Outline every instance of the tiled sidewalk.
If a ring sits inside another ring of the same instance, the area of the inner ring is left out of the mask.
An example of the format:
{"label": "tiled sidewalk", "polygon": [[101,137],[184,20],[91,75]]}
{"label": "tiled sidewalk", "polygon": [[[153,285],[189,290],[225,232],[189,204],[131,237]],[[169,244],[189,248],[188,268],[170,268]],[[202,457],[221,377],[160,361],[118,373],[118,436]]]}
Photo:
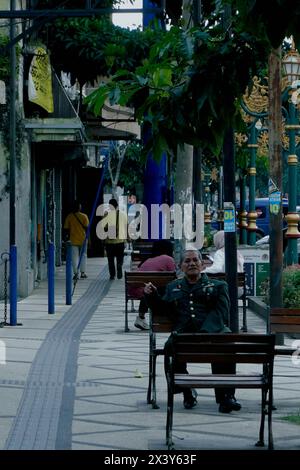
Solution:
{"label": "tiled sidewalk", "polygon": [[[108,281],[107,269],[101,271],[107,260],[88,259],[88,279],[79,281],[76,289],[72,308],[64,305],[64,270],[58,271],[56,277],[56,315],[47,315],[47,288],[43,284],[30,297],[19,302],[18,309],[22,327],[0,329],[0,337],[7,345],[7,365],[0,365],[0,448],[118,450],[165,450],[166,388],[162,359],[158,358],[157,374],[158,410],[154,410],[145,402],[148,383],[148,333],[136,329],[133,325],[136,313],[131,313],[129,319],[130,332],[124,333],[124,280]],[[181,396],[176,396],[174,418],[174,441],[176,449],[231,449],[258,450],[254,446],[258,436],[260,412],[259,407],[260,391],[242,390],[236,393],[243,406],[241,411],[225,415],[219,414],[215,403],[213,390],[201,390],[198,396],[198,406],[192,410],[184,410]],[[300,449],[299,426],[281,420],[284,415],[300,413],[300,366],[293,365],[290,357],[276,358],[274,386],[274,396],[277,409],[273,416],[274,443],[276,449]],[[248,310],[248,331],[264,332],[265,326],[262,320]],[[36,401],[34,408],[28,408],[28,395],[30,391],[35,393]]]}

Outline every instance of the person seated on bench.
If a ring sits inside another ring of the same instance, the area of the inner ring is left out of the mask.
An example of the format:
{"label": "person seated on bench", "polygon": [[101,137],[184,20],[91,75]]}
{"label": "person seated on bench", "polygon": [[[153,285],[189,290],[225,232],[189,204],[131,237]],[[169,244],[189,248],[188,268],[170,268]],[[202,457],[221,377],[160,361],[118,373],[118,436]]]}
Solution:
{"label": "person seated on bench", "polygon": [[[176,271],[176,267],[175,262],[172,256],[173,252],[173,248],[172,243],[168,240],[159,240],[153,242],[152,253],[151,257],[146,260],[138,267],[138,271]],[[135,327],[144,330],[148,330],[149,326],[145,319],[145,315],[148,311],[148,307],[143,297],[144,291],[143,287],[137,287],[139,288],[130,288],[130,293],[134,289],[134,294],[141,297],[141,300],[139,306],[139,312],[134,324]]]}
{"label": "person seated on bench", "polygon": [[[213,274],[218,273],[225,273],[225,253],[224,249],[225,245],[225,235],[223,230],[222,230],[215,233],[213,238],[214,244],[216,248],[216,251],[213,258],[213,264],[203,269],[203,273],[209,273]],[[244,272],[244,258],[242,254],[237,250],[237,273]],[[243,288],[238,286],[238,299],[243,295]]]}
{"label": "person seated on bench", "polygon": [[[224,333],[232,331],[228,328],[230,305],[227,282],[210,279],[205,275],[201,273],[203,265],[200,253],[196,250],[185,250],[182,255],[180,265],[184,277],[171,282],[167,285],[164,296],[159,295],[155,286],[150,282],[145,285],[144,290],[147,302],[150,308],[164,309],[173,320],[173,331],[180,333],[194,332],[201,333]],[[234,397],[234,389],[215,389],[216,401],[219,405],[219,412],[227,413],[240,410],[241,406]],[[196,393],[193,389],[184,389],[183,393],[184,399],[184,407],[189,410],[197,404]],[[235,364],[212,364],[212,373],[230,374],[235,373]],[[178,364],[175,368],[176,373],[187,373],[186,364]],[[170,347],[171,336],[164,347]]]}

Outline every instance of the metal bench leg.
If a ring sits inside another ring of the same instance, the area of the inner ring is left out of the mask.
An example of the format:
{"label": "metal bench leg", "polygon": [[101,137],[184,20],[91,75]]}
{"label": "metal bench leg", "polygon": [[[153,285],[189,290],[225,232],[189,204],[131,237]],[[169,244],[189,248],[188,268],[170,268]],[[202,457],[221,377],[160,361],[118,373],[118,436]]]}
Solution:
{"label": "metal bench leg", "polygon": [[244,332],[246,332],[248,331],[247,326],[247,315],[246,296],[243,295],[242,302],[243,318],[242,322],[242,326],[241,330]]}
{"label": "metal bench leg", "polygon": [[149,378],[147,394],[147,403],[150,404],[152,403],[152,389],[153,371],[153,356],[150,352],[149,357]]}
{"label": "metal bench leg", "polygon": [[153,356],[153,360],[152,371],[153,371],[152,380],[153,387],[152,394],[152,401],[151,399],[153,409],[159,409],[159,406],[157,405],[156,398],[156,362],[157,356],[154,352]]}
{"label": "metal bench leg", "polygon": [[128,301],[126,298],[125,305],[125,332],[128,332],[129,331],[128,322]]}
{"label": "metal bench leg", "polygon": [[271,386],[269,390],[268,410],[268,450],[273,450],[274,448],[273,440],[272,425],[272,420],[273,400],[273,391]]}
{"label": "metal bench leg", "polygon": [[131,300],[131,312],[135,312],[134,304],[134,300]]}
{"label": "metal bench leg", "polygon": [[154,340],[153,333],[150,332],[149,339],[149,379],[147,395],[147,402],[148,404],[152,403],[152,391],[153,373],[153,351],[154,347],[153,344]]}
{"label": "metal bench leg", "polygon": [[168,398],[167,413],[166,434],[166,445],[168,446],[168,450],[170,450],[174,449],[174,445],[172,441],[172,436],[173,416],[173,412],[174,396],[172,392],[173,391],[168,390]]}
{"label": "metal bench leg", "polygon": [[267,391],[264,389],[262,389],[261,408],[261,418],[259,434],[259,439],[256,443],[255,446],[260,447],[264,447],[264,428],[266,409],[266,399]]}

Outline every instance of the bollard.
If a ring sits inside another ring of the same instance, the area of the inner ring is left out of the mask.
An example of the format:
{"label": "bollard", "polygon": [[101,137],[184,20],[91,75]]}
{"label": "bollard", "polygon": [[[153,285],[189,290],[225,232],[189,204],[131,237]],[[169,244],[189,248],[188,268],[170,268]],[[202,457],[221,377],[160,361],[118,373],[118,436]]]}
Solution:
{"label": "bollard", "polygon": [[66,244],[66,305],[72,305],[72,255],[72,248],[71,243],[69,240]]}
{"label": "bollard", "polygon": [[17,245],[11,245],[10,248],[10,326],[17,326]]}
{"label": "bollard", "polygon": [[51,241],[48,246],[48,314],[52,314],[55,313],[55,307],[54,302],[55,292],[55,249],[54,245]]}

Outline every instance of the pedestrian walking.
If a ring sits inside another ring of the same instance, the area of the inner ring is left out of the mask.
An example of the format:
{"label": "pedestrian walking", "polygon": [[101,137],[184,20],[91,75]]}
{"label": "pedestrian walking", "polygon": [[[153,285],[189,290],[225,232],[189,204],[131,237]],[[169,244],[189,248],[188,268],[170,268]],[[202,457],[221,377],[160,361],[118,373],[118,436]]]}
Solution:
{"label": "pedestrian walking", "polygon": [[114,280],[117,272],[117,278],[121,279],[123,275],[122,269],[124,256],[125,243],[127,239],[127,215],[122,210],[120,212],[117,200],[113,198],[109,202],[110,209],[104,216],[100,223],[101,231],[106,232],[105,247],[108,263],[109,272],[110,276],[110,280]]}
{"label": "pedestrian walking", "polygon": [[[78,271],[80,271],[80,278],[87,278],[86,271],[87,246],[86,237],[86,232],[88,228],[89,222],[88,216],[84,213],[82,211],[81,203],[75,200],[72,211],[68,214],[65,220],[64,227],[67,237],[70,240],[72,248],[72,264],[73,270],[74,280],[78,279],[79,276]],[[80,255],[81,257],[80,266],[78,266]]]}

